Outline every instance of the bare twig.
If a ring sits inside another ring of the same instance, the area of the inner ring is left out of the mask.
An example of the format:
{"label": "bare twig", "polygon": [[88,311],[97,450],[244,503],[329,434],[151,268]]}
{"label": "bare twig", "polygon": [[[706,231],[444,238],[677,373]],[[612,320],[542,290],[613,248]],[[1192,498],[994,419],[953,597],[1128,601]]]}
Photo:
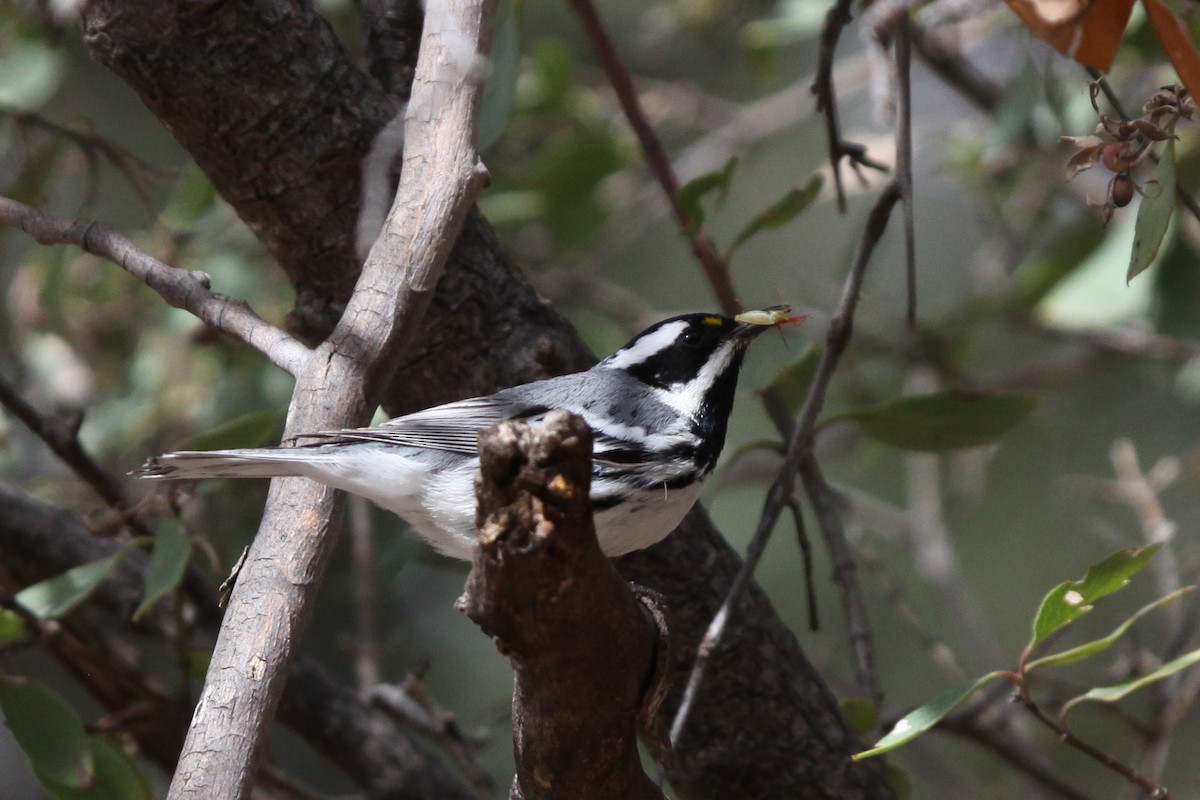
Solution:
{"label": "bare twig", "polygon": [[868,157],[865,146],[844,140],[842,133],[833,78],[835,54],[842,30],[852,21],[851,6],[853,0],[837,0],[827,13],[820,38],[818,68],[811,90],[817,96],[817,110],[824,112],[830,161],[839,208],[844,213],[847,208],[846,195],[841,175],[840,166],[842,159],[848,159],[854,170],[864,166],[885,172],[887,167]]}
{"label": "bare twig", "polygon": [[101,223],[83,219],[71,219],[54,216],[7,198],[0,197],[0,223],[21,229],[41,244],[71,244],[115,263],[156,291],[170,305],[188,311],[210,326],[229,334],[257,349],[276,365],[294,375],[307,362],[309,350],[288,334],[259,317],[245,301],[211,292],[207,274],[174,268],[151,256],[127,238]]}
{"label": "bare twig", "polygon": [[[1146,473],[1140,465],[1137,452],[1131,440],[1120,439],[1113,444],[1110,454],[1116,480],[1111,486],[1117,498],[1137,514],[1145,541],[1149,544],[1161,544],[1162,548],[1150,565],[1156,592],[1160,597],[1177,591],[1183,583],[1175,550],[1172,546],[1177,526],[1166,514],[1158,494],[1176,480],[1180,470],[1178,460],[1171,458],[1162,458]],[[1200,688],[1200,677],[1194,672],[1170,676],[1152,685],[1150,723],[1140,760],[1140,772],[1156,779],[1161,778],[1171,746],[1171,733],[1182,716],[1192,705]],[[1163,662],[1179,656],[1195,637],[1196,613],[1186,614],[1178,603],[1163,610],[1170,624],[1167,647],[1160,653]]]}
{"label": "bare twig", "polygon": [[810,442],[805,448],[798,468],[807,496],[816,516],[830,555],[834,580],[838,585],[845,619],[851,654],[855,668],[855,681],[859,692],[878,707],[882,706],[883,698],[878,679],[874,645],[862,590],[857,578],[857,563],[846,537],[844,524],[845,504],[841,497],[829,486],[812,451]]}
{"label": "bare twig", "polygon": [[925,65],[933,71],[949,86],[984,112],[992,113],[998,107],[1003,95],[1002,87],[979,70],[959,53],[951,50],[937,37],[913,20],[909,31],[913,49]]}
{"label": "bare twig", "polygon": [[152,165],[102,136],[56,123],[36,113],[0,106],[0,117],[8,117],[19,127],[39,129],[55,137],[68,140],[81,150],[89,164],[91,183],[84,206],[88,206],[97,189],[97,177],[98,159],[103,158],[122,174],[134,190],[143,206],[149,211],[153,209],[148,190],[149,183],[166,177],[169,173]]}
{"label": "bare twig", "polygon": [[[408,104],[404,167],[391,213],[364,266],[355,291],[336,330],[299,371],[285,435],[363,424],[397,366],[404,345],[410,342],[476,194],[487,178],[472,143],[495,4],[492,0],[447,0],[427,8],[411,98]],[[289,662],[310,618],[313,600],[336,539],[333,522],[336,492],[303,478],[273,481],[264,517],[232,594],[205,683],[168,796],[170,800],[247,796],[267,725],[278,702]]]}
{"label": "bare twig", "polygon": [[809,624],[810,630],[815,631],[819,629],[819,618],[813,571],[811,546],[804,521],[802,510],[798,501],[793,496],[787,504],[792,515],[797,534],[798,544],[802,557],[804,577],[806,603],[808,608]]}
{"label": "bare twig", "polygon": [[1006,734],[1002,735],[981,725],[976,715],[946,717],[939,724],[939,728],[973,742],[996,755],[1044,788],[1067,800],[1095,800],[1091,796],[1066,783],[1054,769],[1043,763],[1038,754],[1025,744],[1014,740]]}
{"label": "bare twig", "polygon": [[590,0],[571,0],[571,4],[577,13],[593,47],[603,66],[627,119],[637,136],[648,164],[664,191],[680,229],[689,240],[693,253],[702,265],[722,311],[731,316],[742,309],[729,276],[728,268],[703,226],[696,228],[690,214],[678,201],[679,182],[657,135],[646,119],[628,71],[616,52],[599,16]]}
{"label": "bare twig", "polygon": [[[899,188],[891,182],[874,205],[845,283],[838,308],[831,320],[824,350],[810,389],[793,431],[784,462],[767,495],[762,514],[740,569],[701,643],[679,708],[672,724],[670,738],[673,745],[678,742],[712,654],[719,644],[730,616],[750,580],[782,511],[792,497],[794,481],[803,463],[809,466],[807,473],[812,475],[816,465],[811,456],[813,431],[835,369],[851,337],[854,314],[867,264],[887,225],[892,208],[900,198]],[[852,578],[853,566],[837,514],[821,513],[824,508],[832,510],[831,493],[822,481],[814,483],[808,490],[835,562],[835,573],[843,589],[843,604],[852,627],[860,622],[866,626],[860,590]],[[855,642],[855,660],[860,688],[874,701],[882,698],[875,673],[873,648],[868,637],[856,637]]]}
{"label": "bare twig", "polygon": [[[970,665],[972,669],[989,669],[1005,660],[987,616],[963,581],[957,555],[944,516],[938,454],[910,453],[903,456],[908,511],[910,522],[909,534],[913,559],[919,573],[938,595],[941,607],[951,611],[949,622],[965,652],[971,655]],[[908,391],[913,393],[937,390],[936,379],[929,370],[913,370],[906,382]]]}
{"label": "bare twig", "polygon": [[[1141,467],[1136,449],[1130,440],[1118,439],[1110,448],[1110,458],[1116,478],[1113,488],[1118,499],[1130,507],[1138,516],[1143,538],[1147,544],[1164,545],[1149,567],[1156,583],[1155,590],[1161,596],[1177,591],[1183,584],[1175,553],[1169,545],[1175,539],[1176,525],[1166,514],[1158,495],[1178,477],[1181,468],[1176,459],[1163,459],[1156,463],[1147,475]],[[1182,624],[1183,614],[1179,605],[1172,605],[1163,611],[1176,629]],[[1167,655],[1168,660],[1182,653],[1182,649]]]}
{"label": "bare twig", "polygon": [[1117,760],[1080,738],[1059,722],[1042,711],[1026,690],[1022,688],[1018,695],[1020,701],[1033,715],[1040,722],[1055,732],[1061,740],[1123,777],[1143,790],[1151,797],[1157,800],[1171,800],[1171,795],[1165,787],[1147,777],[1140,774],[1133,768]]}
{"label": "bare twig", "polygon": [[896,181],[902,194],[905,249],[906,288],[907,295],[906,314],[909,328],[915,327],[917,318],[917,285],[915,247],[915,226],[913,184],[912,108],[911,91],[911,54],[910,23],[906,7],[898,19],[894,39],[894,48],[897,85],[896,146]]}
{"label": "bare twig", "polygon": [[83,421],[83,414],[76,414],[66,420],[42,414],[24,399],[9,382],[0,375],[0,403],[24,424],[36,436],[40,439],[111,507],[121,510],[129,509],[130,505],[122,490],[110,474],[101,467],[82,446],[78,438],[78,433]]}

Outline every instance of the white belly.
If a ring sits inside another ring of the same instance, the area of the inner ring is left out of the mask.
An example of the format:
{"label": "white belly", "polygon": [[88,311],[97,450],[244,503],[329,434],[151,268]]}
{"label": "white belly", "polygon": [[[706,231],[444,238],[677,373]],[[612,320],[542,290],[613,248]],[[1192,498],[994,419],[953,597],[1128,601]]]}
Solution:
{"label": "white belly", "polygon": [[[354,449],[350,459],[345,452],[336,461],[308,464],[305,471],[310,477],[362,496],[405,519],[416,533],[446,556],[471,561],[476,537],[475,521],[476,503],[474,483],[479,468],[477,459],[463,459],[455,464],[444,464],[438,475],[426,463],[405,457],[394,449],[363,447]],[[607,556],[616,556],[647,547],[663,539],[674,529],[696,502],[702,485],[698,482],[684,488],[668,491],[661,488],[640,491],[620,506],[597,512],[594,519],[601,548]]]}
{"label": "white belly", "polygon": [[611,558],[655,544],[671,533],[698,500],[702,486],[697,482],[688,487],[667,492],[660,488],[642,491],[620,506],[602,511],[595,515],[595,524],[602,551]]}

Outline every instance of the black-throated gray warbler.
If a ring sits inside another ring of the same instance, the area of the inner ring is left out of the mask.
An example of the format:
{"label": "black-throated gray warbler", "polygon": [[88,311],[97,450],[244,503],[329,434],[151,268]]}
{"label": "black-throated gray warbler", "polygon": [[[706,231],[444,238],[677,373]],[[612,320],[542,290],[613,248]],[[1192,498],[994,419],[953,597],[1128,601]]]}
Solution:
{"label": "black-throated gray warbler", "polygon": [[477,432],[498,422],[513,419],[535,420],[558,407],[582,416],[594,432],[592,500],[597,534],[603,551],[612,557],[652,545],[670,533],[697,500],[704,479],[712,472],[723,446],[741,364],[748,344],[765,330],[789,320],[785,306],[731,318],[715,314],[687,314],[658,322],[590,370],[512,387],[489,395],[455,402],[396,418],[377,426],[315,434],[315,442],[294,447],[214,451],[181,451],[153,458],[134,474],[146,478],[187,479],[197,478],[302,476],[360,495],[401,516],[442,554],[470,560],[475,540],[474,478],[478,471]]}

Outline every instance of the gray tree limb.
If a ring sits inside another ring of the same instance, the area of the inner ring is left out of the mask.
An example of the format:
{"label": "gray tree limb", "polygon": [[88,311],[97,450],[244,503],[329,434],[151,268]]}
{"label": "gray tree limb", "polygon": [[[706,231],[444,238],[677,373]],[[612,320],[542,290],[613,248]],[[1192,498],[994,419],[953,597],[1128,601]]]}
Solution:
{"label": "gray tree limb", "polygon": [[[340,323],[298,374],[284,436],[365,424],[369,420],[381,382],[372,376],[389,374],[407,337],[415,332],[465,215],[485,177],[473,145],[475,122],[482,93],[482,73],[474,62],[488,54],[494,1],[449,0],[429,7],[406,123],[405,168],[392,210],[362,272]],[[335,491],[306,479],[273,480],[264,516],[233,589],[205,681],[168,794],[168,800],[247,797],[294,650],[309,622],[317,589],[337,537],[331,522],[338,510]]]}
{"label": "gray tree limb", "polygon": [[309,355],[308,349],[284,331],[268,323],[256,314],[245,301],[211,292],[206,274],[174,268],[151,256],[127,238],[102,223],[84,219],[69,219],[48,214],[8,198],[0,197],[0,223],[20,228],[41,244],[72,244],[115,263],[156,291],[170,305],[187,311],[212,327],[234,336],[262,353],[273,363],[291,374],[298,371]]}

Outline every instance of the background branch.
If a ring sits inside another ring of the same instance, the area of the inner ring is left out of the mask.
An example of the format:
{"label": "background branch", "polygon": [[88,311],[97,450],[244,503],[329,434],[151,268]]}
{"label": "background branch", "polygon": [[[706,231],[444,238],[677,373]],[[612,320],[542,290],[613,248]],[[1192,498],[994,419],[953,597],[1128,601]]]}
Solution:
{"label": "background branch", "polygon": [[701,642],[684,697],[671,726],[671,742],[679,744],[713,652],[718,648],[732,613],[750,580],[782,511],[788,506],[797,473],[802,475],[834,562],[834,573],[843,591],[843,601],[851,628],[851,638],[859,686],[878,706],[882,703],[882,696],[875,671],[875,660],[869,636],[862,635],[866,619],[860,589],[853,578],[854,562],[845,539],[835,497],[822,477],[812,453],[812,435],[832,376],[851,336],[854,314],[867,264],[887,225],[891,210],[900,197],[900,189],[892,182],[885,189],[873,208],[845,283],[838,308],[831,320],[820,362],[793,431],[784,461],[768,493],[760,519],[739,572]]}
{"label": "background branch", "polygon": [[681,232],[689,241],[693,253],[702,266],[723,313],[733,316],[742,309],[729,275],[728,266],[718,252],[712,239],[703,226],[695,226],[690,213],[678,201],[679,181],[656,133],[647,120],[627,69],[618,55],[591,0],[571,0],[571,4],[579,16],[584,29],[616,95],[623,111],[640,143],[646,161],[665,194]]}
{"label": "background branch", "polygon": [[[280,720],[303,736],[313,748],[341,768],[371,797],[405,800],[428,797],[464,800],[473,796],[440,761],[404,735],[386,714],[364,703],[352,688],[339,684],[311,660],[300,656],[293,662],[279,709]],[[118,713],[141,705],[155,713],[141,713],[124,729],[133,736],[144,752],[168,773],[174,768],[193,708],[177,695],[151,692],[140,666],[144,653],[124,648],[105,651],[70,646],[72,639],[51,643],[54,654],[106,708]],[[122,545],[117,540],[97,538],[76,518],[0,481],[0,571],[18,590],[79,565],[108,557]],[[102,618],[106,629],[115,624],[123,639],[136,634],[129,618],[141,600],[147,558],[141,550],[128,553],[112,576],[98,587],[85,606],[62,621],[76,641],[86,643]],[[188,584],[181,599],[189,604],[185,617],[196,621],[186,634],[197,648],[213,639],[219,620],[212,590],[200,591]],[[137,635],[169,644],[178,634],[168,602],[155,606],[136,626]],[[113,680],[122,668],[137,678]]]}
{"label": "background branch", "polygon": [[100,466],[82,446],[78,438],[78,433],[83,421],[82,413],[78,413],[66,420],[42,414],[23,398],[4,377],[0,375],[0,404],[17,418],[98,494],[103,501],[113,508],[121,510],[129,509],[130,505],[120,486],[104,468]]}
{"label": "background branch", "polygon": [[41,244],[71,244],[115,263],[153,289],[170,305],[187,311],[215,329],[228,333],[258,350],[279,367],[294,375],[306,361],[308,350],[284,331],[271,325],[256,315],[245,301],[217,294],[211,291],[206,273],[174,268],[149,255],[127,238],[101,223],[83,219],[70,219],[47,214],[11,199],[0,197],[0,223],[21,229]]}

